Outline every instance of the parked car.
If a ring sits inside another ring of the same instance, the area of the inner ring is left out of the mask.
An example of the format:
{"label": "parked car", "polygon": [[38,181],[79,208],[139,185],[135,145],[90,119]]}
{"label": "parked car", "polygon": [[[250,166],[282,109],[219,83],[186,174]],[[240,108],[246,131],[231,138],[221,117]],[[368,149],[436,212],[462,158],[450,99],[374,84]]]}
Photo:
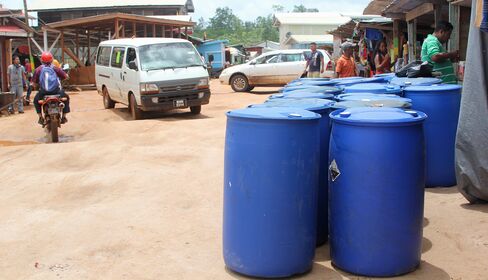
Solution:
{"label": "parked car", "polygon": [[103,102],[106,109],[114,108],[116,102],[128,105],[133,119],[141,119],[144,111],[162,111],[174,109],[190,108],[191,112],[197,114],[201,113],[201,106],[209,103],[210,96],[209,81],[209,76],[205,65],[196,49],[189,41],[181,39],[157,38],[134,38],[103,41],[98,48],[95,69],[97,90],[103,97]]}
{"label": "parked car", "polygon": [[[246,63],[227,68],[222,72],[219,78],[222,84],[230,84],[233,90],[237,92],[243,92],[250,91],[256,86],[282,86],[296,79],[301,77],[305,69],[306,61],[306,56],[309,56],[311,51],[302,49],[294,49],[292,50],[283,50],[268,52]],[[334,76],[333,62],[329,53],[324,50],[319,50],[324,56],[326,69],[320,76],[330,78]]]}

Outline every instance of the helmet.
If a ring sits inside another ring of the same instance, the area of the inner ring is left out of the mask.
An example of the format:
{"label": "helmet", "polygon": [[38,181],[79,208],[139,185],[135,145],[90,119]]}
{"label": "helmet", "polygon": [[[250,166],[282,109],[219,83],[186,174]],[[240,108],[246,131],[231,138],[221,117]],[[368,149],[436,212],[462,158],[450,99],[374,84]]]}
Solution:
{"label": "helmet", "polygon": [[51,53],[49,52],[43,52],[41,56],[41,61],[42,63],[47,64],[51,63],[53,61],[53,57]]}
{"label": "helmet", "polygon": [[55,67],[60,68],[61,66],[58,60],[54,59],[52,63]]}

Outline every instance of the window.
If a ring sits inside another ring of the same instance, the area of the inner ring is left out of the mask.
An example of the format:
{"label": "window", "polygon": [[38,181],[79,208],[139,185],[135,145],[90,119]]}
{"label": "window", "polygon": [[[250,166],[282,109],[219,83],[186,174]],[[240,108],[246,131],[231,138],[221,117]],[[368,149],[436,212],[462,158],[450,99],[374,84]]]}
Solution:
{"label": "window", "polygon": [[277,62],[279,56],[277,55],[267,55],[269,56],[264,56],[256,59],[256,64],[260,64],[275,63]]}
{"label": "window", "polygon": [[111,47],[100,47],[98,51],[97,58],[97,64],[100,65],[105,66],[109,66],[110,59]]}
{"label": "window", "polygon": [[183,68],[199,66],[203,66],[202,60],[199,54],[191,43],[181,42],[175,43],[167,43],[146,45],[138,48],[139,57],[138,58],[142,70],[146,71],[171,68]]}
{"label": "window", "polygon": [[304,59],[302,54],[282,54],[281,57],[281,62],[294,62],[303,61]]}
{"label": "window", "polygon": [[127,53],[126,60],[126,64],[128,65],[130,61],[136,61],[137,56],[136,53],[135,49],[133,48],[128,48]]}
{"label": "window", "polygon": [[111,61],[111,66],[117,68],[121,68],[122,66],[125,52],[125,48],[121,47],[114,47],[112,52]]}

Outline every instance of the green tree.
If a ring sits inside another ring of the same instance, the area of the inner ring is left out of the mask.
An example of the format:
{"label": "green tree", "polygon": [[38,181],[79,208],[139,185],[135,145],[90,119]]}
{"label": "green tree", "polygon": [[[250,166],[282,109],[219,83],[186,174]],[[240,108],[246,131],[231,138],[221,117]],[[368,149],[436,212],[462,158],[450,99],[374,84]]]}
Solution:
{"label": "green tree", "polygon": [[300,13],[311,12],[318,12],[320,11],[316,8],[307,8],[302,4],[300,5],[295,5],[293,10],[292,12]]}

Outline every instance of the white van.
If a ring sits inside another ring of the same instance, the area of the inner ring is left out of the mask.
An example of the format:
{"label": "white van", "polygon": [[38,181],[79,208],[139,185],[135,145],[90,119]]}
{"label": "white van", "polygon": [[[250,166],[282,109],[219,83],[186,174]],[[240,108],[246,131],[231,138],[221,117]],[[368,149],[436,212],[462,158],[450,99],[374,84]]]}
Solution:
{"label": "white van", "polygon": [[133,119],[141,119],[144,111],[162,111],[174,109],[190,108],[192,113],[200,114],[202,105],[208,104],[210,99],[209,78],[207,70],[199,54],[193,45],[189,41],[181,39],[159,38],[136,38],[132,39],[121,39],[105,41],[100,44],[97,51],[96,66],[96,78],[97,90],[103,97],[104,106],[107,110],[114,107],[116,103],[128,105]]}

